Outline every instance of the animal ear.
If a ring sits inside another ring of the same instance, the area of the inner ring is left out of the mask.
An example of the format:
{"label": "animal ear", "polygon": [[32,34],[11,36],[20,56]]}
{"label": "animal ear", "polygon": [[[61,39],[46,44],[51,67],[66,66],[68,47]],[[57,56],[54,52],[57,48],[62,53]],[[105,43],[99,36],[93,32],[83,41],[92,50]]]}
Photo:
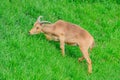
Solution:
{"label": "animal ear", "polygon": [[42,23],[38,23],[42,26],[44,24]]}

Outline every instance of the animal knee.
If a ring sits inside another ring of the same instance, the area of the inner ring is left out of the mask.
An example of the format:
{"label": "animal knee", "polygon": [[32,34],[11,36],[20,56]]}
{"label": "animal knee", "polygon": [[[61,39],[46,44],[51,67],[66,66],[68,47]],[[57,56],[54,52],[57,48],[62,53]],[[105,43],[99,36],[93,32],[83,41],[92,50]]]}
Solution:
{"label": "animal knee", "polygon": [[90,66],[92,63],[90,57],[88,60],[87,58],[87,62]]}
{"label": "animal knee", "polygon": [[64,46],[60,46],[61,49],[64,49]]}

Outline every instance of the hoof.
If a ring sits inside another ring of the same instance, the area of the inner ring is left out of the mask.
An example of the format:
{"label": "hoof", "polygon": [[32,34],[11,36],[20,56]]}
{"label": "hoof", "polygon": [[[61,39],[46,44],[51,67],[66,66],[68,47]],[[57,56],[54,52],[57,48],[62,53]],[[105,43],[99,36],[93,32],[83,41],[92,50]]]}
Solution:
{"label": "hoof", "polygon": [[92,71],[88,71],[88,74],[92,74]]}

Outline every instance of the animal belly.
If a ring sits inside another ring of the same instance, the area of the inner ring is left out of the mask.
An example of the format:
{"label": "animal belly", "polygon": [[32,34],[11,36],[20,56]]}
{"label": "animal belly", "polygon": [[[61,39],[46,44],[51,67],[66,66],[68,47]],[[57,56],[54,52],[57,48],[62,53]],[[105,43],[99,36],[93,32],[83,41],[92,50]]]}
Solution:
{"label": "animal belly", "polygon": [[77,42],[73,39],[69,40],[66,40],[65,43],[69,45],[76,46],[78,45]]}
{"label": "animal belly", "polygon": [[78,46],[77,45],[76,43],[66,43],[66,44],[74,46]]}

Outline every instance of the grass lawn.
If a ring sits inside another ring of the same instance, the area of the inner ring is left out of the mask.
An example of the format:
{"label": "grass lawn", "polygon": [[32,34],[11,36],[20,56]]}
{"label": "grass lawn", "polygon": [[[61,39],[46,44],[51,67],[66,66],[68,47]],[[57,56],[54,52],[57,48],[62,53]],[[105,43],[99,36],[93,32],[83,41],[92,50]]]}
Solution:
{"label": "grass lawn", "polygon": [[[98,0],[94,1],[94,0],[58,0],[1,0],[0,3],[0,80],[120,80],[120,1],[118,0],[101,0],[101,2]],[[66,45],[66,50],[65,48],[66,53],[66,57],[62,57],[61,52],[59,48],[59,42],[50,41],[46,40],[44,35],[42,34],[32,36],[28,35],[28,31],[33,27],[33,25],[37,18],[37,17],[41,15],[44,16],[44,20],[47,20],[51,22],[54,22],[60,19],[79,25],[90,32],[93,36],[95,39],[96,44],[91,53],[90,54],[93,66],[93,72],[90,76],[87,72],[87,64],[85,60],[80,63],[78,62],[78,58],[82,55],[78,47]]]}

